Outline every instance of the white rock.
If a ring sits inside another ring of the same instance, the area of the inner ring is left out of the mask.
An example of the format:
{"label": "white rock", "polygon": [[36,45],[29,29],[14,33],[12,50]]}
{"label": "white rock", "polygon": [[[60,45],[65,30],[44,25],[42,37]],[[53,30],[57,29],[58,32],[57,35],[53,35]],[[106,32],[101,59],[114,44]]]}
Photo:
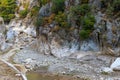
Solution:
{"label": "white rock", "polygon": [[13,42],[15,38],[15,30],[14,32],[12,28],[8,30],[10,31],[7,32],[7,38],[8,42]]}
{"label": "white rock", "polygon": [[29,28],[29,27],[25,30],[24,31],[25,33],[31,36],[35,36],[34,37],[36,36],[36,32],[34,28]]}
{"label": "white rock", "polygon": [[20,74],[15,74],[16,77],[20,77],[22,75]]}
{"label": "white rock", "polygon": [[32,66],[30,64],[26,64],[25,67],[27,69],[32,69]]}
{"label": "white rock", "polygon": [[120,70],[120,58],[118,58],[111,64],[110,68],[114,70]]}
{"label": "white rock", "polygon": [[30,58],[27,59],[24,61],[27,65],[28,64],[30,63],[34,61]]}

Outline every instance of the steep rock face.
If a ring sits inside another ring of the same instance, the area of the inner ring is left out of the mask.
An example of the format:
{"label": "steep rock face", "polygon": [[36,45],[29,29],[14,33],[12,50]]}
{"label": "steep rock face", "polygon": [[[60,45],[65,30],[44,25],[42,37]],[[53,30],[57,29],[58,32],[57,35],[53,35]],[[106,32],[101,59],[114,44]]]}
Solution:
{"label": "steep rock face", "polygon": [[[79,30],[77,29],[75,29],[71,31],[66,31],[63,29],[54,32],[50,32],[56,27],[54,22],[48,25],[45,27],[41,27],[40,30],[40,36],[43,36],[45,38],[47,43],[40,41],[44,46],[44,43],[46,47],[47,44],[49,48],[45,48],[51,51],[49,53],[49,54],[51,53],[62,52],[60,50],[64,51],[64,47],[65,47],[67,51],[67,47],[69,52],[74,46],[75,51],[76,50],[91,51],[98,51],[100,50],[106,53],[110,54],[112,49],[113,53],[113,54],[118,56],[119,54],[119,45],[120,39],[119,32],[120,34],[119,26],[120,26],[119,22],[119,18],[113,19],[108,18],[106,13],[102,13],[101,8],[102,6],[100,1],[96,0],[89,0],[89,4],[94,7],[92,11],[93,11],[96,21],[95,25],[94,26],[95,29],[89,39],[85,40],[80,40],[79,37]],[[50,10],[52,5],[51,3],[47,4],[42,6],[39,12],[39,14],[42,16],[49,16],[51,12]],[[81,1],[82,0],[66,0],[65,3],[65,12],[68,13],[69,13],[68,11],[70,7],[76,5],[80,5]],[[53,43],[55,42],[60,45],[58,46],[62,48],[61,49],[56,46],[57,45]],[[75,26],[75,24],[76,23],[72,22],[72,25]],[[69,20],[69,15],[67,15],[67,16]],[[52,51],[55,50],[57,51]],[[53,46],[54,44],[54,48]],[[97,4],[99,5],[96,5]],[[42,40],[42,37],[41,38]]]}
{"label": "steep rock face", "polygon": [[[120,50],[119,49],[120,37],[119,35],[120,31],[119,26],[120,26],[119,22],[119,18],[112,20],[108,18],[107,19],[107,14],[102,12],[101,9],[101,2],[97,0],[89,0],[89,3],[92,7],[92,9],[91,9],[95,17],[96,21],[95,25],[94,26],[94,31],[91,33],[89,38],[85,40],[81,40],[79,36],[79,28],[77,27],[82,27],[77,25],[76,25],[75,21],[72,18],[70,19],[69,10],[71,6],[80,5],[81,5],[81,0],[65,0],[65,8],[64,13],[68,14],[67,16],[68,22],[72,22],[71,23],[72,26],[70,30],[66,30],[62,28],[59,29],[54,21],[51,23],[47,23],[43,26],[44,25],[40,26],[39,31],[40,36],[36,43],[37,44],[36,49],[41,52],[39,53],[49,54],[53,54],[56,56],[65,56],[65,55],[61,55],[62,53],[66,53],[66,55],[70,55],[71,54],[78,50],[87,51],[97,51],[101,50],[105,52],[106,54],[107,52],[111,53],[111,49],[112,50],[114,54],[118,54]],[[35,28],[37,28],[33,25],[34,19],[30,17],[30,16],[29,12],[26,17],[23,19],[19,19],[17,20],[15,19],[11,21],[7,28],[8,29],[6,37],[8,42],[12,43],[20,41],[21,42],[18,37],[24,34],[28,36],[35,37],[36,37],[36,33]],[[38,5],[37,0],[18,0],[17,2],[18,8],[19,6],[19,11],[21,10],[25,10],[25,6],[27,5],[29,10],[31,10],[34,6]],[[43,4],[39,10],[39,16],[37,16],[37,17],[41,16],[44,17],[48,17],[53,14],[52,13],[51,6],[52,8],[52,2],[49,2],[44,5]],[[5,28],[3,24],[1,25],[0,26],[0,32],[2,33],[6,32],[4,31],[6,30],[2,28]],[[56,54],[57,52],[58,54],[58,55]],[[1,20],[3,21],[2,18]],[[73,20],[71,21],[68,20]],[[27,41],[29,42],[28,39]],[[33,15],[35,15],[34,13]],[[68,54],[69,52],[70,54]],[[96,5],[97,4],[99,5]],[[2,32],[1,31],[2,29]],[[25,40],[26,42],[26,39]]]}
{"label": "steep rock face", "polygon": [[2,17],[0,17],[0,53],[2,51],[6,51],[7,48],[8,50],[10,46],[7,45],[5,41],[7,41],[5,39],[6,31],[6,27],[4,23],[4,21]]}
{"label": "steep rock face", "polygon": [[119,22],[119,18],[112,20],[106,17],[106,14],[102,14],[101,12],[98,12],[96,16],[96,20],[95,29],[93,35],[95,39],[94,39],[99,45],[101,49],[101,50],[105,50],[109,48],[110,48],[116,51],[116,48],[118,50],[119,49],[119,45],[120,41],[119,42],[120,36],[119,37],[120,32],[119,25],[120,27]]}

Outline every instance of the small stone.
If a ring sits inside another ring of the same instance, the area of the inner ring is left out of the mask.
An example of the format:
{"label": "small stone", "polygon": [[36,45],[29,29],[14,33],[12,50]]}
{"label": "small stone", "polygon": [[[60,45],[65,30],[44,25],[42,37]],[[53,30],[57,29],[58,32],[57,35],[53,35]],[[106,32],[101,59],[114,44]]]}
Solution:
{"label": "small stone", "polygon": [[26,64],[25,67],[27,69],[32,69],[31,65],[30,64]]}
{"label": "small stone", "polygon": [[18,73],[19,74],[15,74],[16,77],[20,77],[22,75]]}
{"label": "small stone", "polygon": [[30,63],[34,61],[30,58],[27,59],[24,61],[27,65],[28,64]]}

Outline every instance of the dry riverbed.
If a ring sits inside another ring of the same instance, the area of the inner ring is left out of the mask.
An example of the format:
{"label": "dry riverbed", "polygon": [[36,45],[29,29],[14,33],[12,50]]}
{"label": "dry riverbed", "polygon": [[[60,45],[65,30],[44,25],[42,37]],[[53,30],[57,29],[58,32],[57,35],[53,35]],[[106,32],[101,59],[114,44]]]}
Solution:
{"label": "dry riverbed", "polygon": [[[28,80],[120,80],[120,73],[119,71],[117,72],[108,73],[102,72],[102,69],[106,67],[110,67],[111,63],[111,59],[115,58],[116,57],[101,55],[96,55],[96,53],[88,52],[77,52],[72,55],[68,57],[62,58],[57,58],[50,55],[47,55],[41,54],[35,51],[28,49],[25,49],[18,51],[15,50],[11,52],[13,53],[14,51],[17,53],[9,55],[8,54],[4,55],[3,54],[3,59],[8,60],[9,60],[21,68],[21,72],[26,72],[26,69],[28,69],[27,73],[26,73]],[[16,74],[15,70],[14,70],[3,62],[0,61],[0,80],[23,80],[19,77],[14,76],[16,75]],[[17,66],[16,68],[18,68]],[[6,59],[7,58],[9,59]],[[32,71],[29,71],[30,70]]]}
{"label": "dry riverbed", "polygon": [[[68,57],[64,58],[57,58],[50,55],[46,55],[38,53],[35,51],[27,49],[24,49],[18,53],[13,57],[13,61],[18,64],[22,64],[26,66],[28,68],[30,68],[34,71],[27,73],[28,80],[33,80],[31,79],[35,78],[35,80],[50,80],[52,79],[46,79],[44,78],[50,77],[54,80],[61,80],[62,78],[58,76],[57,78],[56,75],[56,74],[62,74],[67,76],[72,77],[70,80],[75,80],[73,77],[78,78],[78,80],[83,80],[85,79],[90,80],[120,80],[120,72],[115,72],[117,71],[110,73],[105,73],[101,70],[103,70],[103,68],[110,67],[111,63],[111,59],[115,58],[116,57],[101,55],[91,54],[91,52],[84,52],[85,55],[84,56],[82,52],[73,53],[76,55],[72,55]],[[55,75],[45,75],[47,72]],[[83,78],[85,78],[84,79],[80,79]],[[65,80],[67,80],[66,78]]]}

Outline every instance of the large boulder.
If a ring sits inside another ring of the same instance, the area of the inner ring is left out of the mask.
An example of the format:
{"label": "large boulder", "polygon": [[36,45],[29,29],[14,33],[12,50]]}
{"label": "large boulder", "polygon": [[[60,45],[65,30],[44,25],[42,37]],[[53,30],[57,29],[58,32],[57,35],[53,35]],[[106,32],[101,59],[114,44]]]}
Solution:
{"label": "large boulder", "polygon": [[111,64],[110,68],[116,71],[120,71],[120,58],[118,58]]}

